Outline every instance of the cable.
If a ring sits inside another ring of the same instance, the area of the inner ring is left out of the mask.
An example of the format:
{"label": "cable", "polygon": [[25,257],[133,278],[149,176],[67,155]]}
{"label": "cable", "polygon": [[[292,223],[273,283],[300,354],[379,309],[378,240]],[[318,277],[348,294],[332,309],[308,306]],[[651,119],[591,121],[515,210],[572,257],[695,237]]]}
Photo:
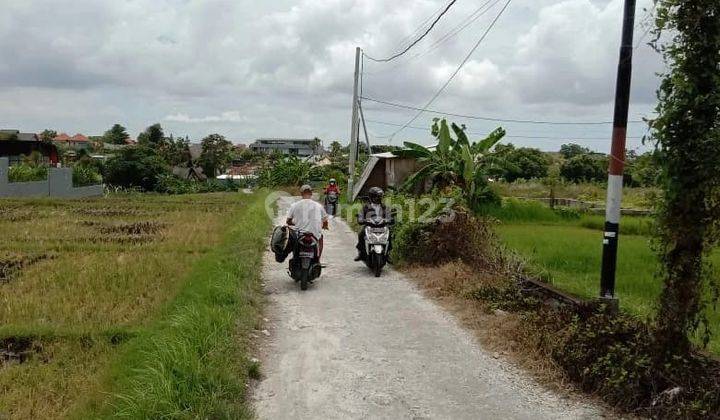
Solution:
{"label": "cable", "polygon": [[[464,59],[453,73],[443,85],[419,112],[405,124],[405,126],[409,125],[417,119],[440,95],[447,87],[454,78],[460,71],[496,24],[499,19],[510,4],[512,0],[508,0],[498,14]],[[398,133],[406,127],[402,127],[392,134],[391,139]]]}
{"label": "cable", "polygon": [[[368,75],[373,75],[382,74],[396,69],[418,58],[426,55],[437,49],[446,42],[457,35],[492,9],[497,4],[502,0],[488,0],[476,9],[466,18],[436,41],[426,50],[411,56],[404,61],[402,61],[389,68],[376,71],[372,73],[368,73]],[[492,3],[486,10],[482,10],[491,3]]]}
{"label": "cable", "polygon": [[439,21],[449,10],[456,2],[458,0],[451,0],[445,8],[432,23],[428,29],[419,37],[409,45],[405,49],[400,52],[393,55],[387,58],[381,59],[377,59],[370,56],[366,55],[370,60],[377,62],[388,62],[394,60],[394,59],[403,55],[418,43],[426,36],[429,34],[429,33]]}
{"label": "cable", "polygon": [[[422,108],[391,102],[372,98],[364,96],[360,98],[362,99],[377,103],[400,108],[431,113],[468,119],[498,122],[532,124],[559,125],[599,125],[612,124],[614,121],[596,121],[592,122],[586,121],[570,122],[572,121],[554,121],[532,120],[513,119],[466,115],[439,111],[426,108]],[[644,123],[644,120],[631,120],[627,123]]]}
{"label": "cable", "polygon": [[[603,137],[578,137],[570,136],[566,137],[546,136],[509,135],[506,135],[505,138],[530,139],[560,140],[566,141],[577,140],[609,140],[609,136]],[[365,122],[370,123],[391,126],[401,126],[404,124],[386,122],[382,121],[366,119]],[[488,133],[483,133],[470,131],[466,131],[466,134],[481,136],[487,136]],[[407,128],[428,131],[430,130],[426,127],[414,126],[411,125],[406,127]],[[644,136],[628,136],[627,139],[642,139]]]}
{"label": "cable", "polygon": [[400,48],[413,37],[417,34],[419,34],[428,22],[441,12],[445,6],[441,5],[439,8],[424,20],[421,23],[415,30],[403,38],[398,43],[393,49],[397,49]]}

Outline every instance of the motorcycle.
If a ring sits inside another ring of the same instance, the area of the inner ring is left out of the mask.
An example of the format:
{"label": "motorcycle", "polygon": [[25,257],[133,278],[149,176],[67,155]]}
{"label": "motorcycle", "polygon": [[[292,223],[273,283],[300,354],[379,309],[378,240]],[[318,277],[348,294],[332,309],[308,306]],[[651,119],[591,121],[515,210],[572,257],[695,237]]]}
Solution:
{"label": "motorcycle", "polygon": [[319,240],[311,233],[300,231],[296,229],[291,229],[291,233],[294,237],[293,242],[293,257],[289,262],[289,274],[295,281],[300,283],[301,290],[307,290],[309,284],[321,275]]}
{"label": "motorcycle", "polygon": [[332,190],[331,192],[327,193],[325,197],[325,206],[327,214],[334,216],[336,215],[338,202],[338,194]]}
{"label": "motorcycle", "polygon": [[363,257],[365,263],[373,272],[376,277],[380,277],[383,268],[387,263],[389,251],[390,233],[390,220],[383,218],[373,218],[364,222],[365,250]]}

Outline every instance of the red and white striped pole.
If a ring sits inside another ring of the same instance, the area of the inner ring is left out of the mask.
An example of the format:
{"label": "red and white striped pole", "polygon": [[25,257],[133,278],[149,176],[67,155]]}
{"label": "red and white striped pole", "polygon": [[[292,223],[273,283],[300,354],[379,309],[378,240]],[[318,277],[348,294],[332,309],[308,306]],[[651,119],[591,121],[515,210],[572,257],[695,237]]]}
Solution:
{"label": "red and white striped pole", "polygon": [[617,262],[617,254],[619,234],[619,227],[625,157],[625,150],[632,70],[633,40],[636,0],[625,0],[621,44],[616,86],[614,120],[610,158],[606,207],[606,218],[603,241],[600,297],[605,299],[614,300],[615,290],[615,274]]}

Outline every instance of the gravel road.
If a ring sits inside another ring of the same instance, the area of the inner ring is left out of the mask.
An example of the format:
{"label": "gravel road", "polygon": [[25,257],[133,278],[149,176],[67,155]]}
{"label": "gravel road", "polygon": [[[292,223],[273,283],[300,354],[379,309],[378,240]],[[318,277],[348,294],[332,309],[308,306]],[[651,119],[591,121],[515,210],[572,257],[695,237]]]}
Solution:
{"label": "gravel road", "polygon": [[[356,236],[346,224],[336,219],[326,234],[323,261],[327,266],[322,275],[308,291],[302,292],[286,273],[286,264],[277,264],[269,251],[264,258],[263,275],[270,301],[268,312],[267,339],[263,346],[263,379],[254,393],[256,415],[263,419],[387,418],[392,419],[573,419],[602,417],[601,410],[589,404],[580,404],[553,394],[505,361],[484,350],[471,335],[438,306],[421,295],[420,291],[400,273],[388,268],[379,279],[372,276],[364,264],[354,262]],[[280,202],[280,215],[284,213],[291,199],[283,198]]]}

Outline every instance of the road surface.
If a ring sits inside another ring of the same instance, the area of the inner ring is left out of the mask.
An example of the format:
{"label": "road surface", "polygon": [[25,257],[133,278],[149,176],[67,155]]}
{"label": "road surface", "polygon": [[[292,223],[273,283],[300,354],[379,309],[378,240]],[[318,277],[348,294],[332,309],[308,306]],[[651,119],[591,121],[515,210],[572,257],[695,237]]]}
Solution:
{"label": "road surface", "polygon": [[[267,327],[269,337],[263,347],[263,379],[254,393],[256,415],[262,419],[320,419],[343,418],[431,419],[572,419],[601,417],[601,411],[590,404],[580,404],[553,394],[505,361],[496,359],[449,315],[427,298],[401,274],[388,268],[380,278],[374,278],[365,264],[354,262],[356,234],[343,222],[335,219],[326,235],[323,263],[328,265],[322,275],[305,293],[286,274],[286,264],[277,264],[269,250],[265,258],[263,272],[266,290],[270,298]],[[282,198],[279,207],[282,216],[292,198]]]}

